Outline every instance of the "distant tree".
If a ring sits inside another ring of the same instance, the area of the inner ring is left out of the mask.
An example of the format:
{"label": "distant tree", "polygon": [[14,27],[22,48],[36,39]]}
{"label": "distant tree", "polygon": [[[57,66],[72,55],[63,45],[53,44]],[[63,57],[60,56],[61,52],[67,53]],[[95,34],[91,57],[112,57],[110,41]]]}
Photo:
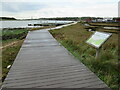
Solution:
{"label": "distant tree", "polygon": [[0,20],[17,20],[13,17],[0,17]]}
{"label": "distant tree", "polygon": [[41,20],[66,20],[73,21],[77,21],[81,18],[77,17],[58,17],[54,18],[38,18]]}

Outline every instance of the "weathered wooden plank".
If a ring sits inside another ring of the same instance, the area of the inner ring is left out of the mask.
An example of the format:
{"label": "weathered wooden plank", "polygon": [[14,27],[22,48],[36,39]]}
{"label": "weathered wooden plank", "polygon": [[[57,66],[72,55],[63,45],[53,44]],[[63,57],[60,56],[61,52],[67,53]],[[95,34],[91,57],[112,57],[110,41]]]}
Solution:
{"label": "weathered wooden plank", "polygon": [[[6,83],[15,82],[16,81],[18,82],[18,81],[25,81],[25,80],[29,80],[30,79],[30,80],[36,80],[37,79],[43,80],[43,79],[49,79],[49,78],[51,79],[51,78],[56,78],[59,79],[59,77],[67,77],[67,76],[79,75],[80,76],[81,75],[80,79],[82,77],[83,78],[82,76],[85,76],[85,75],[92,75],[93,76],[93,74],[91,74],[89,72],[66,72],[66,73],[51,73],[51,74],[32,75],[30,74],[30,76],[23,76],[23,77],[19,77],[19,78],[16,77],[16,78],[8,78]],[[79,74],[81,74],[79,75]],[[61,79],[61,78],[60,79]]]}

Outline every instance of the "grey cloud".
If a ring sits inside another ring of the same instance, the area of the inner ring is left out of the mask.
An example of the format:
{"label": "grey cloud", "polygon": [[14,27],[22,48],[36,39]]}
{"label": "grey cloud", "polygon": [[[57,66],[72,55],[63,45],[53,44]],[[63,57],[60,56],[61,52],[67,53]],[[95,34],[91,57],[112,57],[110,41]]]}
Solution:
{"label": "grey cloud", "polygon": [[22,2],[3,2],[2,5],[2,10],[8,12],[16,12],[14,13],[19,12],[21,12],[28,11],[41,9],[46,7],[46,5],[40,3],[36,3]]}

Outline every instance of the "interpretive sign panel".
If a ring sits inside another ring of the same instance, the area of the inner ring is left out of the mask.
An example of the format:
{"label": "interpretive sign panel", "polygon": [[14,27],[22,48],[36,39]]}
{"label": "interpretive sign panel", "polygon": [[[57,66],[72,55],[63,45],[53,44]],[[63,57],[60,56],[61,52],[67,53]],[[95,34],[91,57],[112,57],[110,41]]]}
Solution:
{"label": "interpretive sign panel", "polygon": [[112,34],[111,33],[107,33],[101,32],[96,31],[91,37],[91,38],[87,40],[87,43],[96,47],[97,48],[101,47],[101,46]]}

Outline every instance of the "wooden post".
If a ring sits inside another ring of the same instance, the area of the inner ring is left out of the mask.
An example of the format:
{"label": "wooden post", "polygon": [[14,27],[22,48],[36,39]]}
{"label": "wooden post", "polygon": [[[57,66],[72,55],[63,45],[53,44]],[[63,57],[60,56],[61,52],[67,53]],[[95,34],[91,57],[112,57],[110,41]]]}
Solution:
{"label": "wooden post", "polygon": [[96,57],[94,58],[99,59],[100,49],[101,48],[96,48]]}

